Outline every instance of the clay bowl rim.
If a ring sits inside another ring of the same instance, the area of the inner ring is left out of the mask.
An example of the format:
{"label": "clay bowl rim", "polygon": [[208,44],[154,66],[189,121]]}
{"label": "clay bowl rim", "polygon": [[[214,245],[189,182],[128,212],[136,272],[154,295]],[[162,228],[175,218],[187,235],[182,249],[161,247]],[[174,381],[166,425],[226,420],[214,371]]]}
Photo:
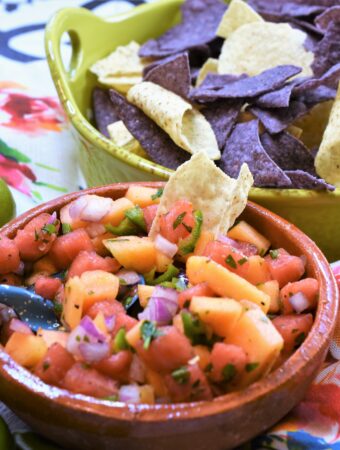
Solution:
{"label": "clay bowl rim", "polygon": [[[102,416],[106,419],[125,421],[157,422],[168,420],[198,419],[204,417],[222,414],[260,399],[288,383],[295,374],[305,369],[309,361],[313,360],[328,343],[335,326],[338,306],[338,288],[330,267],[325,257],[313,241],[293,225],[282,218],[262,207],[249,201],[246,208],[264,220],[276,223],[282,233],[288,234],[292,243],[304,248],[303,254],[307,256],[320,283],[320,299],[312,329],[304,342],[284,364],[268,375],[241,391],[226,394],[209,401],[159,405],[128,405],[121,402],[109,402],[78,394],[73,394],[68,391],[46,384],[14,361],[4,350],[0,348],[0,376],[17,386],[17,392],[26,391],[74,411]],[[39,213],[58,210],[67,203],[84,194],[94,194],[116,198],[123,195],[130,185],[138,185],[158,188],[164,186],[164,182],[131,182],[129,183],[118,183],[92,188],[62,196],[40,205],[16,218],[2,228],[0,232],[12,238],[18,229],[22,227]]]}

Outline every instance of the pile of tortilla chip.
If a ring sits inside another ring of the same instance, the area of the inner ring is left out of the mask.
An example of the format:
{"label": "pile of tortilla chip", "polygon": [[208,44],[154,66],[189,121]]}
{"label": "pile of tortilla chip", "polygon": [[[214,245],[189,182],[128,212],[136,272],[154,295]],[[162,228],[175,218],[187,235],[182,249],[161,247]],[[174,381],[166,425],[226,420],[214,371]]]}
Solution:
{"label": "pile of tortilla chip", "polygon": [[182,21],[157,39],[152,39],[141,45],[134,42],[118,48],[106,58],[95,63],[90,70],[97,75],[100,86],[93,90],[93,112],[97,128],[118,146],[174,170],[194,154],[202,152],[230,177],[238,178],[243,162],[247,164],[254,178],[254,186],[295,189],[333,190],[340,185],[340,20],[340,0],[248,0],[232,0],[228,5],[221,0],[187,0],[182,4]]}

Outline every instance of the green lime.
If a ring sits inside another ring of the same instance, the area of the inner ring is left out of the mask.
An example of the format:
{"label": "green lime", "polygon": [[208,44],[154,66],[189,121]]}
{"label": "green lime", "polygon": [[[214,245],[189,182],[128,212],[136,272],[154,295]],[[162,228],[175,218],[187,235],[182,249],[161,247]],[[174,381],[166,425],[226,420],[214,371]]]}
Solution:
{"label": "green lime", "polygon": [[4,225],[14,217],[16,209],[14,200],[12,195],[7,185],[4,180],[0,178],[0,227]]}

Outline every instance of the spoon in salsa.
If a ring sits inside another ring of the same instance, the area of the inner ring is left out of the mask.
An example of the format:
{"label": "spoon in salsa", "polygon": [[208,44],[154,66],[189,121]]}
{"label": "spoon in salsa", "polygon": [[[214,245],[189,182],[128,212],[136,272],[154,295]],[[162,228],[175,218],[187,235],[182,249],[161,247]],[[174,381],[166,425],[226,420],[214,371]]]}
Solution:
{"label": "spoon in salsa", "polygon": [[40,328],[51,330],[55,330],[62,326],[55,311],[55,305],[52,301],[45,299],[31,291],[21,287],[0,284],[0,303],[12,308],[23,322],[27,324],[33,331],[36,331]]}

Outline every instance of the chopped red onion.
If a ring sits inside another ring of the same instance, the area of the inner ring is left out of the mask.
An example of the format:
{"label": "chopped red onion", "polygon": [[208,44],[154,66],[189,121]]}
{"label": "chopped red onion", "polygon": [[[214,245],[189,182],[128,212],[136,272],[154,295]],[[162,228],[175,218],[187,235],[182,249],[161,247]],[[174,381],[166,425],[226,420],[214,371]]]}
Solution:
{"label": "chopped red onion", "polygon": [[129,371],[129,379],[130,379],[134,382],[136,382],[141,384],[145,382],[145,367],[143,363],[140,358],[136,355],[134,354],[132,358],[132,360]]}
{"label": "chopped red onion", "polygon": [[156,249],[168,257],[171,258],[176,254],[178,250],[178,246],[175,244],[169,241],[165,238],[162,235],[158,234],[155,239],[154,242]]}
{"label": "chopped red onion", "polygon": [[101,197],[94,195],[83,195],[71,203],[69,210],[69,214],[72,219],[78,219],[91,222],[98,222],[102,220],[110,211],[112,206],[113,200],[109,198]]}
{"label": "chopped red onion", "polygon": [[10,321],[9,328],[10,333],[15,332],[19,332],[23,334],[33,335],[33,332],[29,326],[27,324],[16,318],[12,318]]}
{"label": "chopped red onion", "polygon": [[139,404],[141,400],[140,395],[140,391],[139,386],[130,384],[132,385],[127,385],[121,386],[119,390],[118,397],[119,401],[126,403],[132,403]]}
{"label": "chopped red onion", "polygon": [[305,295],[301,292],[297,292],[296,294],[292,295],[289,299],[289,301],[294,310],[298,313],[300,313],[304,311],[309,308],[310,305],[308,300]]}
{"label": "chopped red onion", "polygon": [[133,271],[131,271],[124,269],[120,269],[115,275],[120,279],[124,280],[125,284],[128,285],[134,285],[139,283],[140,281],[140,277],[137,272]]}
{"label": "chopped red onion", "polygon": [[227,236],[220,234],[217,239],[220,242],[230,246],[236,250],[240,252],[245,256],[247,257],[251,256],[256,255],[258,254],[258,250],[256,246],[253,244],[246,242],[239,241],[232,239]]}
{"label": "chopped red onion", "polygon": [[94,238],[103,234],[106,232],[105,226],[99,223],[92,223],[85,228],[87,233],[89,234],[90,238]]}
{"label": "chopped red onion", "polygon": [[105,316],[105,324],[108,332],[112,332],[115,326],[116,322],[116,316],[112,315],[114,316]]}
{"label": "chopped red onion", "polygon": [[162,287],[163,286],[156,286],[149,301],[146,307],[143,312],[138,315],[138,320],[146,320],[155,321],[159,325],[166,325],[171,323],[172,319],[176,313],[178,308],[178,293],[175,289]]}
{"label": "chopped red onion", "polygon": [[98,362],[108,356],[110,352],[110,347],[108,342],[103,342],[91,343],[82,342],[84,343],[79,344],[79,350],[80,354],[84,360],[86,362],[90,364]]}
{"label": "chopped red onion", "polygon": [[51,216],[47,223],[48,224],[52,224],[56,221],[57,217],[57,215],[56,211],[54,211]]}
{"label": "chopped red onion", "polygon": [[88,316],[84,316],[79,325],[73,329],[68,337],[66,347],[69,352],[78,357],[83,357],[82,353],[80,350],[80,345],[84,343],[97,343],[101,344],[107,342],[107,336],[99,330],[94,323]]}

